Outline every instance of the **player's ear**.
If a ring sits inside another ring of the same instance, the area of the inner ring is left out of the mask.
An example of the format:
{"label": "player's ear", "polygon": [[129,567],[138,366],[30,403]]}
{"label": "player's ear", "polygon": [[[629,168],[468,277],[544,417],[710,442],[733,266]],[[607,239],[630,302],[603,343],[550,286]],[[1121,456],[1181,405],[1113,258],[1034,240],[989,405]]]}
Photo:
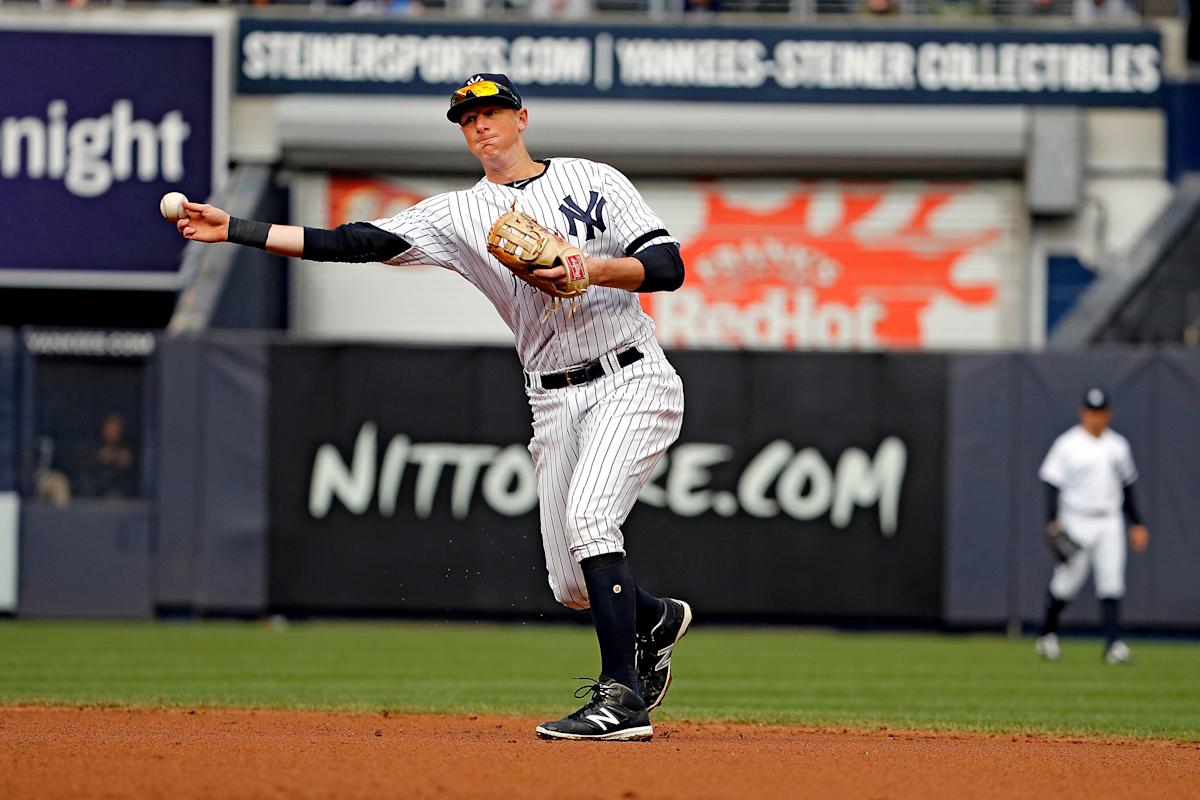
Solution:
{"label": "player's ear", "polygon": [[520,108],[517,113],[517,126],[518,130],[523,132],[527,128],[528,122],[528,108]]}

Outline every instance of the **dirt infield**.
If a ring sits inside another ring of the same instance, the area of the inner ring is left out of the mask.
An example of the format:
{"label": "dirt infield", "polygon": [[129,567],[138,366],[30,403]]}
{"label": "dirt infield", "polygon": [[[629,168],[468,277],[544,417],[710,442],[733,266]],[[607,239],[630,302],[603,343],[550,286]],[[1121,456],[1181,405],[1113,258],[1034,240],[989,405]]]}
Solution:
{"label": "dirt infield", "polygon": [[637,798],[755,798],[1052,797],[1108,798],[1196,796],[1200,762],[1200,744],[1162,741],[1113,741],[1027,736],[787,728],[677,722],[657,723],[655,740],[648,743],[545,742],[532,736],[533,719],[221,710],[155,710],[19,707],[0,709],[0,797],[10,800],[65,798],[155,798],[221,800],[237,798]]}

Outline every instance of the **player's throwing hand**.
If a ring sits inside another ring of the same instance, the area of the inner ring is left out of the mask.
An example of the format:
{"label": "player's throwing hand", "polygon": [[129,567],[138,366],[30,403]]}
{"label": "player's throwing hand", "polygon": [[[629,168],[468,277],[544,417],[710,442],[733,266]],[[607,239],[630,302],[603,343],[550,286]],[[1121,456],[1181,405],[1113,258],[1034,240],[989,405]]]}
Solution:
{"label": "player's throwing hand", "polygon": [[178,230],[186,238],[208,243],[227,242],[230,214],[217,207],[203,203],[187,202],[182,205],[187,214],[176,222]]}

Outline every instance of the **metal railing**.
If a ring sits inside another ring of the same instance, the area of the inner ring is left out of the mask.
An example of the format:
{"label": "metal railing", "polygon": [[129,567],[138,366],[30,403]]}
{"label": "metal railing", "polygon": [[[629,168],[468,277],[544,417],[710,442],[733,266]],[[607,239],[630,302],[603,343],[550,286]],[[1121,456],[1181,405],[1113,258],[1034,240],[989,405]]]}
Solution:
{"label": "metal railing", "polygon": [[[236,247],[231,245],[215,246],[190,241],[184,248],[181,264],[181,289],[174,313],[167,327],[168,334],[174,335],[207,329],[215,313],[236,255]],[[210,201],[235,216],[249,217],[259,204],[271,181],[271,168],[264,166],[239,166],[233,170],[223,190]]]}

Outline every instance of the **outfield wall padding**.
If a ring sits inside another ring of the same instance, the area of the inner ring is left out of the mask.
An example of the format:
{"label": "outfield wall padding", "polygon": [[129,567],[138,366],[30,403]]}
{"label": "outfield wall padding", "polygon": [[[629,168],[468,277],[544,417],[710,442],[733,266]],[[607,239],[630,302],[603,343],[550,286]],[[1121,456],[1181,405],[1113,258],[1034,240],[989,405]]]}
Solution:
{"label": "outfield wall padding", "polygon": [[14,491],[18,484],[18,416],[19,400],[18,379],[19,375],[17,341],[13,331],[7,328],[0,328],[0,491]]}
{"label": "outfield wall padding", "polygon": [[146,618],[154,612],[151,597],[152,510],[149,503],[139,500],[78,500],[65,507],[28,503],[21,505],[20,516],[18,613],[26,617],[75,617]]}
{"label": "outfield wall padding", "polygon": [[[1200,357],[1184,350],[1101,350],[1082,353],[1019,354],[672,352],[687,389],[683,431],[626,522],[627,546],[638,579],[655,591],[688,596],[708,618],[971,627],[1037,622],[1051,563],[1042,543],[1044,492],[1035,471],[1054,437],[1074,423],[1081,394],[1091,383],[1106,386],[1114,398],[1114,427],[1130,439],[1141,475],[1136,491],[1152,536],[1150,551],[1130,558],[1125,616],[1132,626],[1199,630],[1200,499],[1191,463],[1200,443]],[[61,510],[22,503],[20,614],[84,614],[100,586],[119,588],[95,613],[130,615],[177,608],[203,614],[332,613],[467,617],[567,617],[546,586],[528,442],[532,430],[519,365],[510,349],[301,342],[254,332],[226,332],[165,339],[156,356],[154,495],[143,514],[147,535],[113,534],[115,522],[86,501]],[[1089,586],[1066,613],[1069,625],[1094,625],[1098,611]],[[80,563],[95,574],[81,581]]]}
{"label": "outfield wall padding", "polygon": [[[941,617],[944,356],[751,353],[676,353],[672,359],[686,386],[687,408],[681,434],[623,528],[636,577],[653,591],[694,597],[711,617],[858,618],[936,622]],[[528,442],[532,431],[521,374],[512,352],[503,349],[290,345],[273,348],[271,374],[271,605],[280,608],[379,612],[559,614],[546,583]]]}
{"label": "outfield wall padding", "polygon": [[241,333],[167,339],[161,349],[161,457],[155,600],[157,606],[191,608],[204,613],[260,613],[266,609],[267,539],[267,340],[262,334]]}

